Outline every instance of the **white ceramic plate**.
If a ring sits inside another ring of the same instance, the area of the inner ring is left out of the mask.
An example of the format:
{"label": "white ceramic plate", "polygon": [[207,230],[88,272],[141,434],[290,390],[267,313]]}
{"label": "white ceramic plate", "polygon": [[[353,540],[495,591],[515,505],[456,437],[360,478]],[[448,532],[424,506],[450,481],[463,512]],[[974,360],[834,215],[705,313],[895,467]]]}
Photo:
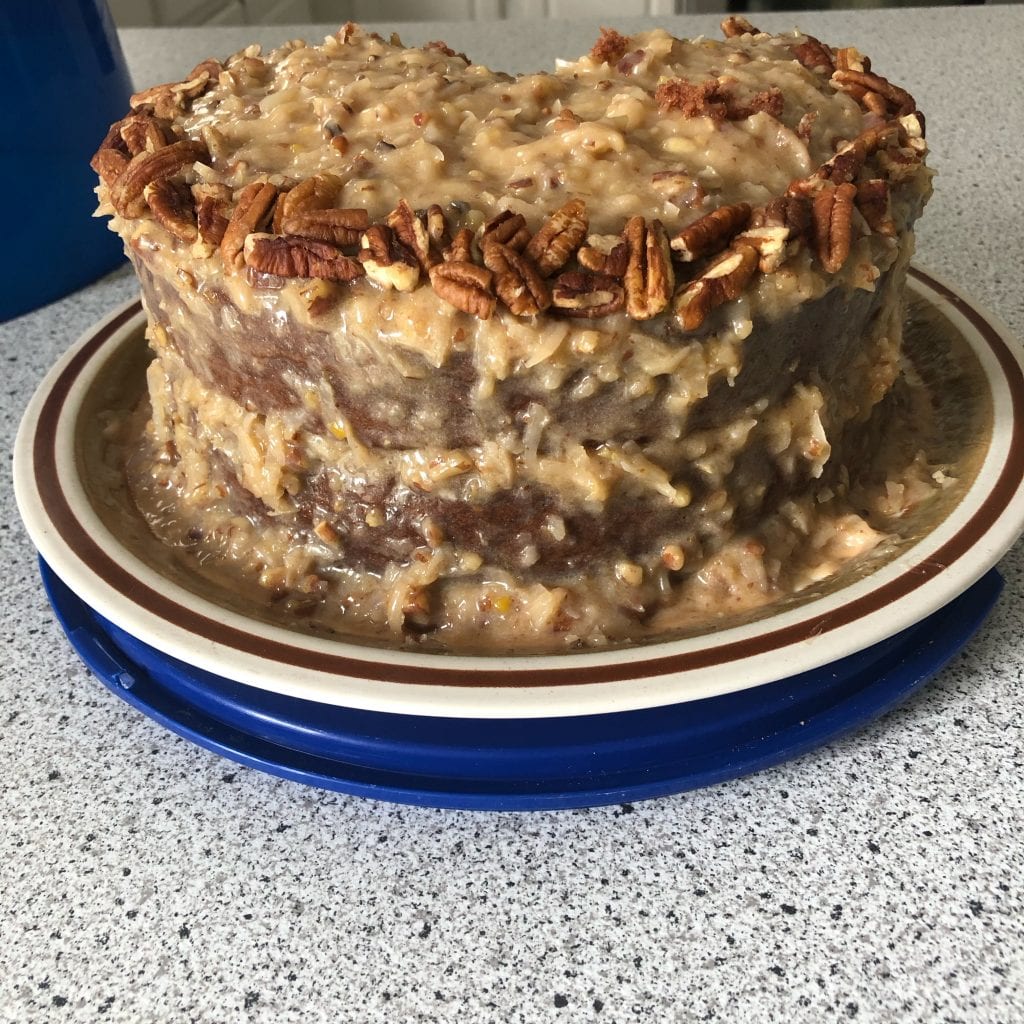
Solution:
{"label": "white ceramic plate", "polygon": [[912,269],[910,288],[942,313],[976,353],[991,392],[994,428],[982,465],[962,501],[930,533],[869,576],[810,601],[750,623],[691,638],[603,652],[488,658],[394,651],[300,634],[229,611],[174,583],[133,555],[95,512],[80,478],[76,449],[77,423],[88,395],[103,384],[104,369],[113,355],[138,334],[142,315],[137,301],[124,307],[87,332],[48,374],[26,411],[16,443],[14,476],[17,501],[33,542],[57,574],[95,610],[126,631],[171,656],[222,676],[291,696],[352,708],[433,716],[501,718],[552,717],[615,712],[669,705],[752,687],[820,667],[890,637],[948,603],[993,566],[1024,530],[1024,358],[1003,324],[933,277]]}

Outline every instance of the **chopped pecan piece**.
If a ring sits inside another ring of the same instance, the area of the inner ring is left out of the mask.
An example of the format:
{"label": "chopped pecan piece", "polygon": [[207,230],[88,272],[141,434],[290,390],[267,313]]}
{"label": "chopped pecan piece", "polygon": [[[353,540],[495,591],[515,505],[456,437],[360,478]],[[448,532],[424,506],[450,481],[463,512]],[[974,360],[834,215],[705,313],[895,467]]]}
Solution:
{"label": "chopped pecan piece", "polygon": [[433,204],[426,210],[426,221],[427,233],[431,243],[439,252],[443,252],[450,247],[452,241],[449,226],[444,211],[438,204]]}
{"label": "chopped pecan piece", "polygon": [[878,165],[892,182],[901,182],[912,178],[917,172],[920,165],[920,153],[913,149],[907,148],[890,148],[879,152],[877,158]]}
{"label": "chopped pecan piece", "polygon": [[733,38],[748,34],[754,35],[759,34],[759,30],[752,25],[746,18],[738,15],[732,15],[721,21],[721,29],[726,38]]}
{"label": "chopped pecan piece", "polygon": [[243,252],[245,265],[263,273],[286,278],[320,278],[333,281],[351,281],[364,275],[364,269],[358,262],[347,257],[336,247],[328,243],[287,235],[281,236],[259,233],[251,233],[245,238]]}
{"label": "chopped pecan piece", "polygon": [[586,269],[597,273],[601,273],[620,279],[625,276],[629,264],[630,254],[629,245],[624,241],[618,241],[605,251],[594,243],[596,236],[591,236],[586,244],[577,251],[577,259],[580,265]]}
{"label": "chopped pecan piece", "polygon": [[889,106],[887,101],[884,97],[877,93],[869,91],[865,91],[860,101],[865,110],[869,112],[884,118],[888,115]]}
{"label": "chopped pecan piece", "polygon": [[193,255],[202,258],[208,258],[220,245],[229,221],[231,189],[224,185],[198,184],[191,187],[196,207],[196,216],[199,239],[193,247]]}
{"label": "chopped pecan piece", "polygon": [[387,216],[387,222],[399,240],[414,256],[423,270],[427,271],[442,260],[433,246],[426,225],[411,207],[405,199],[401,199],[396,208]]}
{"label": "chopped pecan piece", "polygon": [[444,262],[468,263],[472,262],[473,231],[464,227],[457,232],[449,247],[443,252]]}
{"label": "chopped pecan piece", "polygon": [[737,237],[737,242],[751,245],[759,254],[758,270],[762,273],[772,273],[779,268],[788,256],[788,243],[790,239],[790,229],[785,225],[766,224],[748,229]]}
{"label": "chopped pecan piece", "polygon": [[[269,220],[278,193],[274,185],[266,182],[253,182],[245,187],[239,195],[235,208],[230,217],[220,245],[220,252],[225,266],[228,270],[241,266],[246,237],[253,232],[258,232]],[[266,270],[270,273],[278,273],[273,270]]]}
{"label": "chopped pecan piece", "polygon": [[468,66],[472,63],[469,57],[464,53],[455,51],[442,40],[436,40],[424,44],[424,49],[429,50],[433,50],[449,57],[457,57],[463,60]]}
{"label": "chopped pecan piece", "polygon": [[641,49],[636,49],[622,57],[615,65],[616,69],[620,74],[627,75],[632,74],[637,66],[642,63],[647,54],[645,50]]}
{"label": "chopped pecan piece", "polygon": [[196,211],[191,192],[186,185],[174,182],[168,178],[159,178],[145,186],[143,195],[156,220],[171,233],[183,241],[189,243],[195,242],[198,236],[196,218]]}
{"label": "chopped pecan piece", "polygon": [[377,224],[368,228],[362,236],[360,243],[361,249],[358,257],[364,267],[369,278],[384,287],[406,292],[413,290],[420,279],[420,265],[415,256],[397,237],[389,227]]}
{"label": "chopped pecan piece", "polygon": [[491,290],[492,274],[490,270],[468,262],[445,262],[430,268],[430,280],[435,293],[446,302],[458,309],[484,320],[488,320],[494,311],[496,300]]}
{"label": "chopped pecan piece", "polygon": [[916,109],[916,103],[910,94],[882,77],[872,73],[841,69],[834,72],[831,81],[843,91],[855,91],[859,89],[879,94],[887,100],[897,116],[903,116],[910,113]]}
{"label": "chopped pecan piece", "polygon": [[561,133],[574,130],[582,123],[582,119],[569,107],[563,107],[557,116],[551,121],[550,126],[553,131]]}
{"label": "chopped pecan piece", "polygon": [[600,36],[590,52],[590,57],[598,63],[614,64],[624,56],[630,46],[630,40],[616,31],[602,26]]}
{"label": "chopped pecan piece", "polygon": [[811,200],[808,196],[799,194],[778,196],[751,216],[751,229],[781,226],[787,228],[787,241],[805,238],[810,231],[812,223]]}
{"label": "chopped pecan piece", "polygon": [[508,246],[521,252],[530,240],[530,234],[524,217],[520,214],[513,214],[510,210],[505,210],[497,215],[484,225],[480,240],[481,248],[489,241],[495,241]]}
{"label": "chopped pecan piece", "polygon": [[671,247],[677,258],[684,262],[691,262],[720,250],[726,246],[734,236],[746,226],[751,216],[751,205],[742,201],[741,203],[719,207],[695,221],[678,233],[671,241]]}
{"label": "chopped pecan piece", "polygon": [[159,117],[171,119],[184,110],[186,102],[199,96],[207,90],[217,78],[211,74],[208,62],[204,62],[195,69],[199,73],[186,81],[156,85],[131,96],[130,105],[132,109],[149,108]]}
{"label": "chopped pecan piece", "polygon": [[707,197],[704,189],[700,182],[684,170],[666,170],[653,173],[651,180],[652,185],[677,207],[695,208],[703,205]]}
{"label": "chopped pecan piece", "polygon": [[835,69],[860,72],[871,72],[871,60],[854,47],[845,47],[835,50]]}
{"label": "chopped pecan piece", "polygon": [[829,185],[821,189],[814,198],[813,211],[816,253],[824,269],[829,273],[837,273],[845,263],[850,251],[852,236],[852,221],[853,205],[857,190],[854,184],[848,182],[835,186]]}
{"label": "chopped pecan piece", "polygon": [[814,124],[818,116],[818,111],[809,111],[801,117],[796,128],[796,133],[805,143],[809,142],[812,132]]}
{"label": "chopped pecan piece", "polygon": [[835,71],[836,65],[832,50],[813,36],[806,36],[805,42],[795,47],[793,53],[799,63],[809,70],[829,76]]}
{"label": "chopped pecan piece", "polygon": [[712,310],[726,302],[738,297],[756,272],[759,261],[759,254],[753,246],[743,243],[736,243],[699,277],[678,294],[675,304],[675,314],[684,330],[691,331],[698,329]]}
{"label": "chopped pecan piece", "polygon": [[144,112],[139,112],[126,116],[120,123],[119,133],[129,154],[135,156],[142,152],[153,152],[167,145],[172,137],[169,122],[152,116]]}
{"label": "chopped pecan piece", "polygon": [[871,230],[886,237],[896,237],[896,228],[891,216],[890,203],[890,192],[888,182],[883,179],[872,179],[856,184],[856,205]]}
{"label": "chopped pecan piece", "polygon": [[642,216],[634,216],[625,224],[624,239],[629,248],[629,260],[624,278],[627,314],[633,319],[642,320],[650,319],[661,313],[668,305],[673,292],[675,279],[668,242],[663,226],[659,220],[654,220],[647,224]]}
{"label": "chopped pecan piece", "polygon": [[573,199],[566,203],[548,218],[526,246],[525,254],[533,260],[542,276],[548,277],[562,268],[586,237],[589,224],[585,203],[579,199]]}
{"label": "chopped pecan piece", "polygon": [[193,68],[187,76],[186,81],[192,81],[198,79],[205,73],[209,76],[209,83],[211,87],[217,80],[223,68],[223,64],[216,58],[211,57],[202,61]]}
{"label": "chopped pecan piece", "polygon": [[815,173],[814,178],[830,181],[836,184],[852,181],[857,175],[870,155],[896,141],[898,137],[898,127],[891,122],[866,130],[850,143],[842,147],[830,160],[823,163]]}
{"label": "chopped pecan piece", "polygon": [[524,255],[501,243],[491,241],[483,246],[483,257],[485,264],[495,275],[495,289],[498,296],[515,316],[534,316],[551,306],[551,296],[549,288],[531,261]]}
{"label": "chopped pecan piece", "polygon": [[574,271],[561,274],[555,281],[552,291],[553,306],[564,316],[592,319],[603,317],[622,310],[625,305],[625,289],[621,281],[606,274]]}
{"label": "chopped pecan piece", "polygon": [[201,143],[185,139],[151,152],[142,152],[133,157],[117,181],[111,193],[112,204],[121,216],[128,218],[140,217],[145,209],[145,199],[143,193],[146,185],[160,177],[167,177],[175,174],[184,168],[207,156],[206,147]]}
{"label": "chopped pecan piece", "polygon": [[915,110],[899,118],[899,123],[902,135],[905,135],[909,139],[924,139],[926,136],[926,123],[924,114]]}

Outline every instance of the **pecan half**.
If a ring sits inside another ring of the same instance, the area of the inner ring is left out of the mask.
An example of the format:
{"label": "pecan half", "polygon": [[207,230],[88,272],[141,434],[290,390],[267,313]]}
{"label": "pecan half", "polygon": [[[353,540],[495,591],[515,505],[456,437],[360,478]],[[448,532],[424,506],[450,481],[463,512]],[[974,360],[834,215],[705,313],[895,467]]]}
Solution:
{"label": "pecan half", "polygon": [[468,262],[453,262],[436,264],[430,271],[431,285],[438,296],[454,307],[484,320],[489,319],[494,312],[496,300],[491,290],[492,271]]}
{"label": "pecan half", "polygon": [[387,216],[387,222],[399,240],[414,256],[423,270],[427,271],[441,261],[441,257],[432,246],[430,237],[426,225],[411,207],[405,199],[401,199],[396,208]]}
{"label": "pecan half", "polygon": [[883,179],[871,179],[857,184],[855,203],[871,230],[886,237],[896,237],[896,228],[891,216],[890,203],[890,191],[888,182]]}
{"label": "pecan half", "polygon": [[333,243],[339,245],[358,245],[361,233],[369,227],[369,217],[366,209],[356,208],[345,208],[305,212],[282,218],[281,232]]}
{"label": "pecan half", "polygon": [[793,52],[796,59],[807,69],[816,72],[829,76],[835,71],[836,65],[832,50],[815,37],[806,36],[806,40],[794,48]]}
{"label": "pecan half", "polygon": [[526,256],[503,244],[492,241],[486,244],[483,249],[484,264],[495,274],[495,289],[499,297],[515,316],[534,316],[548,308],[552,301],[549,288],[532,263]]}
{"label": "pecan half", "polygon": [[589,224],[585,203],[579,199],[572,199],[550,215],[526,247],[525,254],[533,260],[542,276],[548,277],[562,268],[586,237]]}
{"label": "pecan half", "polygon": [[364,275],[363,267],[331,244],[289,235],[279,236],[260,233],[249,233],[244,241],[243,254],[245,265],[263,273],[286,278],[318,278],[334,281],[351,281]]}
{"label": "pecan half", "polygon": [[916,110],[916,103],[910,94],[882,77],[870,72],[838,69],[831,77],[831,81],[842,91],[855,91],[859,89],[879,94],[887,100],[896,114],[901,117]]}
{"label": "pecan half", "polygon": [[195,207],[190,189],[185,185],[165,177],[157,179],[145,186],[143,195],[156,220],[171,233],[184,242],[191,243],[197,240],[198,234]]}
{"label": "pecan half", "polygon": [[530,234],[524,217],[520,214],[515,214],[507,210],[498,214],[484,225],[480,240],[481,248],[490,241],[498,242],[521,252],[530,240]]}
{"label": "pecan half", "polygon": [[[338,193],[342,185],[341,179],[334,175],[325,173],[311,176],[301,181],[289,190],[281,193],[275,211],[273,226],[275,233],[284,233],[284,219],[292,218],[318,211],[328,210],[333,206]],[[348,244],[357,244],[357,238]]]}
{"label": "pecan half", "polygon": [[468,263],[472,262],[473,231],[464,227],[457,232],[449,247],[443,253],[444,262]]}
{"label": "pecan half", "polygon": [[[235,208],[231,215],[220,244],[220,252],[226,269],[232,269],[241,266],[246,236],[257,231],[268,222],[277,196],[277,189],[268,182],[253,182],[245,187],[238,197]],[[277,272],[268,269],[269,274]]]}
{"label": "pecan half", "polygon": [[413,290],[420,280],[420,265],[415,256],[395,235],[389,227],[377,224],[368,228],[361,238],[361,250],[358,257],[370,279],[384,287],[406,292]]}
{"label": "pecan half", "polygon": [[732,238],[747,225],[751,216],[751,207],[749,203],[742,202],[717,208],[692,223],[677,234],[671,241],[671,247],[677,258],[684,262],[691,262],[720,250],[726,246]]}
{"label": "pecan half", "polygon": [[622,310],[625,305],[625,290],[622,282],[606,274],[572,271],[561,274],[555,281],[552,291],[553,306],[563,315],[577,318],[596,319]]}
{"label": "pecan half", "polygon": [[854,184],[848,182],[835,186],[823,187],[814,198],[813,207],[814,230],[816,253],[824,269],[829,273],[837,273],[845,263],[850,251],[852,236],[852,218],[854,199],[858,191]]}
{"label": "pecan half", "polygon": [[726,38],[733,38],[748,34],[754,35],[759,34],[759,30],[752,25],[746,18],[737,15],[733,15],[724,19],[721,23],[721,29]]}
{"label": "pecan half", "polygon": [[133,157],[118,179],[111,193],[111,202],[122,217],[133,218],[141,216],[146,206],[143,194],[146,185],[158,178],[170,176],[207,156],[206,148],[202,143],[189,140],[183,140],[150,152],[144,151]]}
{"label": "pecan half", "polygon": [[760,255],[753,246],[738,242],[706,270],[703,275],[680,292],[675,301],[675,314],[683,330],[690,331],[698,329],[712,310],[726,302],[736,298],[741,294],[757,269]]}
{"label": "pecan half", "polygon": [[627,314],[633,319],[642,320],[650,319],[661,313],[669,304],[674,288],[675,279],[668,242],[663,226],[659,220],[654,220],[647,224],[642,216],[634,216],[626,223],[623,236],[629,248],[629,260],[624,278]]}

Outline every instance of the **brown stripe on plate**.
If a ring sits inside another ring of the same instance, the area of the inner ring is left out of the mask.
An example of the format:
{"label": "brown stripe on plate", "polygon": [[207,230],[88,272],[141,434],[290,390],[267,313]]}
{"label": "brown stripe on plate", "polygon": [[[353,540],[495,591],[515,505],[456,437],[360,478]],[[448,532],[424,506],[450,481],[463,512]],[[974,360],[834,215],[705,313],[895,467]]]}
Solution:
{"label": "brown stripe on plate", "polygon": [[634,648],[635,659],[604,665],[585,665],[567,654],[565,669],[467,669],[444,667],[445,654],[420,655],[427,663],[389,664],[374,660],[375,650],[367,649],[366,659],[322,652],[256,635],[212,619],[150,588],[115,562],[88,534],[69,505],[58,478],[55,443],[57,425],[71,385],[97,350],[142,307],[138,302],[97,332],[73,358],[46,397],[34,438],[33,459],[37,490],[59,535],[92,572],[114,590],[157,617],[215,643],[286,666],[374,681],[459,686],[558,686],[634,680],[720,665],[759,655],[781,652],[781,648],[820,636],[896,602],[964,556],[993,525],[1024,479],[1024,382],[1020,367],[993,326],[970,304],[926,273],[912,267],[909,273],[952,304],[973,325],[994,353],[1009,386],[1013,411],[1010,451],[994,487],[964,527],[937,551],[885,585],[833,611],[727,645],[660,657],[643,657],[657,646]]}

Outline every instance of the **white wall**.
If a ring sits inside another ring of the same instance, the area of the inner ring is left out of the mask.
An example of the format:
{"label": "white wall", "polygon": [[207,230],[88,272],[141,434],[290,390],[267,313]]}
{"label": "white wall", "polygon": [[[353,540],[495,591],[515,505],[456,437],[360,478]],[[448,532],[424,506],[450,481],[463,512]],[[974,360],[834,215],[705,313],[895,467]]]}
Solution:
{"label": "white wall", "polygon": [[660,16],[697,10],[720,9],[721,4],[704,0],[107,0],[115,20],[121,26],[229,24],[341,23],[347,20],[382,22],[540,17],[623,17],[631,15],[649,15]]}

